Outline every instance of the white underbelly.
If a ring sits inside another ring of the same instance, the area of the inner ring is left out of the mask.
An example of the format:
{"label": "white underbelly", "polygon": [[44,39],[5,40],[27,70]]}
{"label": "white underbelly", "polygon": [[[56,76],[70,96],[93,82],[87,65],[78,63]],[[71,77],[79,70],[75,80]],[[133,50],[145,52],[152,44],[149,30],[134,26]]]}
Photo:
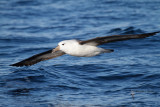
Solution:
{"label": "white underbelly", "polygon": [[80,47],[76,48],[69,52],[66,53],[73,56],[84,57],[88,57],[95,56],[101,53],[102,53],[102,52],[101,48],[100,48],[93,46],[87,46],[89,45],[85,46],[83,45]]}

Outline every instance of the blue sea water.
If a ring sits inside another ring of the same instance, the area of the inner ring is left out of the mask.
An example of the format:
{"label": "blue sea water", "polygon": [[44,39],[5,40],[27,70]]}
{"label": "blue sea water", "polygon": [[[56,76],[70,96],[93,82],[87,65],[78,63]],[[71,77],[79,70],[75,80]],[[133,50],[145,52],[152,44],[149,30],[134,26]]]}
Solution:
{"label": "blue sea water", "polygon": [[160,34],[143,39],[123,41],[106,44],[100,47],[102,47],[116,50],[112,53],[108,53],[93,57],[85,58],[66,55],[53,59],[41,62],[35,65],[28,67],[11,67],[9,65],[22,60],[36,54],[56,47],[58,42],[67,39],[75,39],[85,40],[99,36],[102,36],[118,34],[130,34],[154,32],[160,30],[160,0],[76,0],[0,0],[0,107],[151,107],[160,107]]}

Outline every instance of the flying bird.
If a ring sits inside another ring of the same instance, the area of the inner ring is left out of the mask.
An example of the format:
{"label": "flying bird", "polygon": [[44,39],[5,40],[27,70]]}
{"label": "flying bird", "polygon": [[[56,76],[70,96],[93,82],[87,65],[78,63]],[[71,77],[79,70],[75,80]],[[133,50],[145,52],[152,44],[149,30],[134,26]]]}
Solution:
{"label": "flying bird", "polygon": [[98,37],[91,39],[82,41],[80,40],[74,40],[76,39],[70,40],[66,40],[59,42],[57,47],[55,48],[42,53],[37,54],[33,56],[23,60],[17,63],[12,64],[9,66],[18,66],[16,67],[25,66],[30,66],[39,62],[42,61],[54,58],[61,56],[65,54],[68,54],[73,56],[82,57],[90,57],[98,55],[102,53],[109,53],[115,51],[112,49],[107,49],[96,47],[99,45],[101,45],[107,43],[119,41],[132,39],[136,39],[143,38],[155,35],[156,33],[160,33],[160,31],[156,32],[148,33],[141,34],[137,34],[123,35],[114,35],[110,36]]}

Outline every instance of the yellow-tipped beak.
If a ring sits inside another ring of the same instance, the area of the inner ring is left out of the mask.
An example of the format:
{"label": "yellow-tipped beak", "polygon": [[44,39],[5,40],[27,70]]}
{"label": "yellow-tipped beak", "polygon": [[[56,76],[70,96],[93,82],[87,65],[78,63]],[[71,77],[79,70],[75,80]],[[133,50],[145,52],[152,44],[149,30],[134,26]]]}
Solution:
{"label": "yellow-tipped beak", "polygon": [[57,47],[52,50],[52,54],[53,53],[60,50],[60,46],[58,45]]}

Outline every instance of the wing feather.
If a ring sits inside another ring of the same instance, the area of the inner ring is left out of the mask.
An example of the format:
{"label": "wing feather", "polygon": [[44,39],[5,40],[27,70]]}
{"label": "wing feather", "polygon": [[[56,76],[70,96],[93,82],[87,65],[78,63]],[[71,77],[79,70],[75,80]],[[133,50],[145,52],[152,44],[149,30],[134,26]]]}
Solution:
{"label": "wing feather", "polygon": [[143,38],[155,35],[156,33],[160,33],[160,31],[156,32],[142,34],[138,34],[124,35],[114,35],[110,36],[98,37],[88,40],[84,41],[80,41],[80,43],[81,45],[86,44],[95,46],[105,44],[103,43],[108,43],[118,41],[127,40],[132,39],[136,39]]}
{"label": "wing feather", "polygon": [[59,56],[61,56],[65,54],[64,52],[59,50],[60,51],[52,52],[53,49],[52,49],[50,50],[49,50],[45,52],[40,53],[28,58],[21,61],[17,63],[10,65],[11,66],[18,66],[16,67],[20,66],[18,67],[23,66],[30,66],[39,62],[42,61],[50,59],[55,58]]}

